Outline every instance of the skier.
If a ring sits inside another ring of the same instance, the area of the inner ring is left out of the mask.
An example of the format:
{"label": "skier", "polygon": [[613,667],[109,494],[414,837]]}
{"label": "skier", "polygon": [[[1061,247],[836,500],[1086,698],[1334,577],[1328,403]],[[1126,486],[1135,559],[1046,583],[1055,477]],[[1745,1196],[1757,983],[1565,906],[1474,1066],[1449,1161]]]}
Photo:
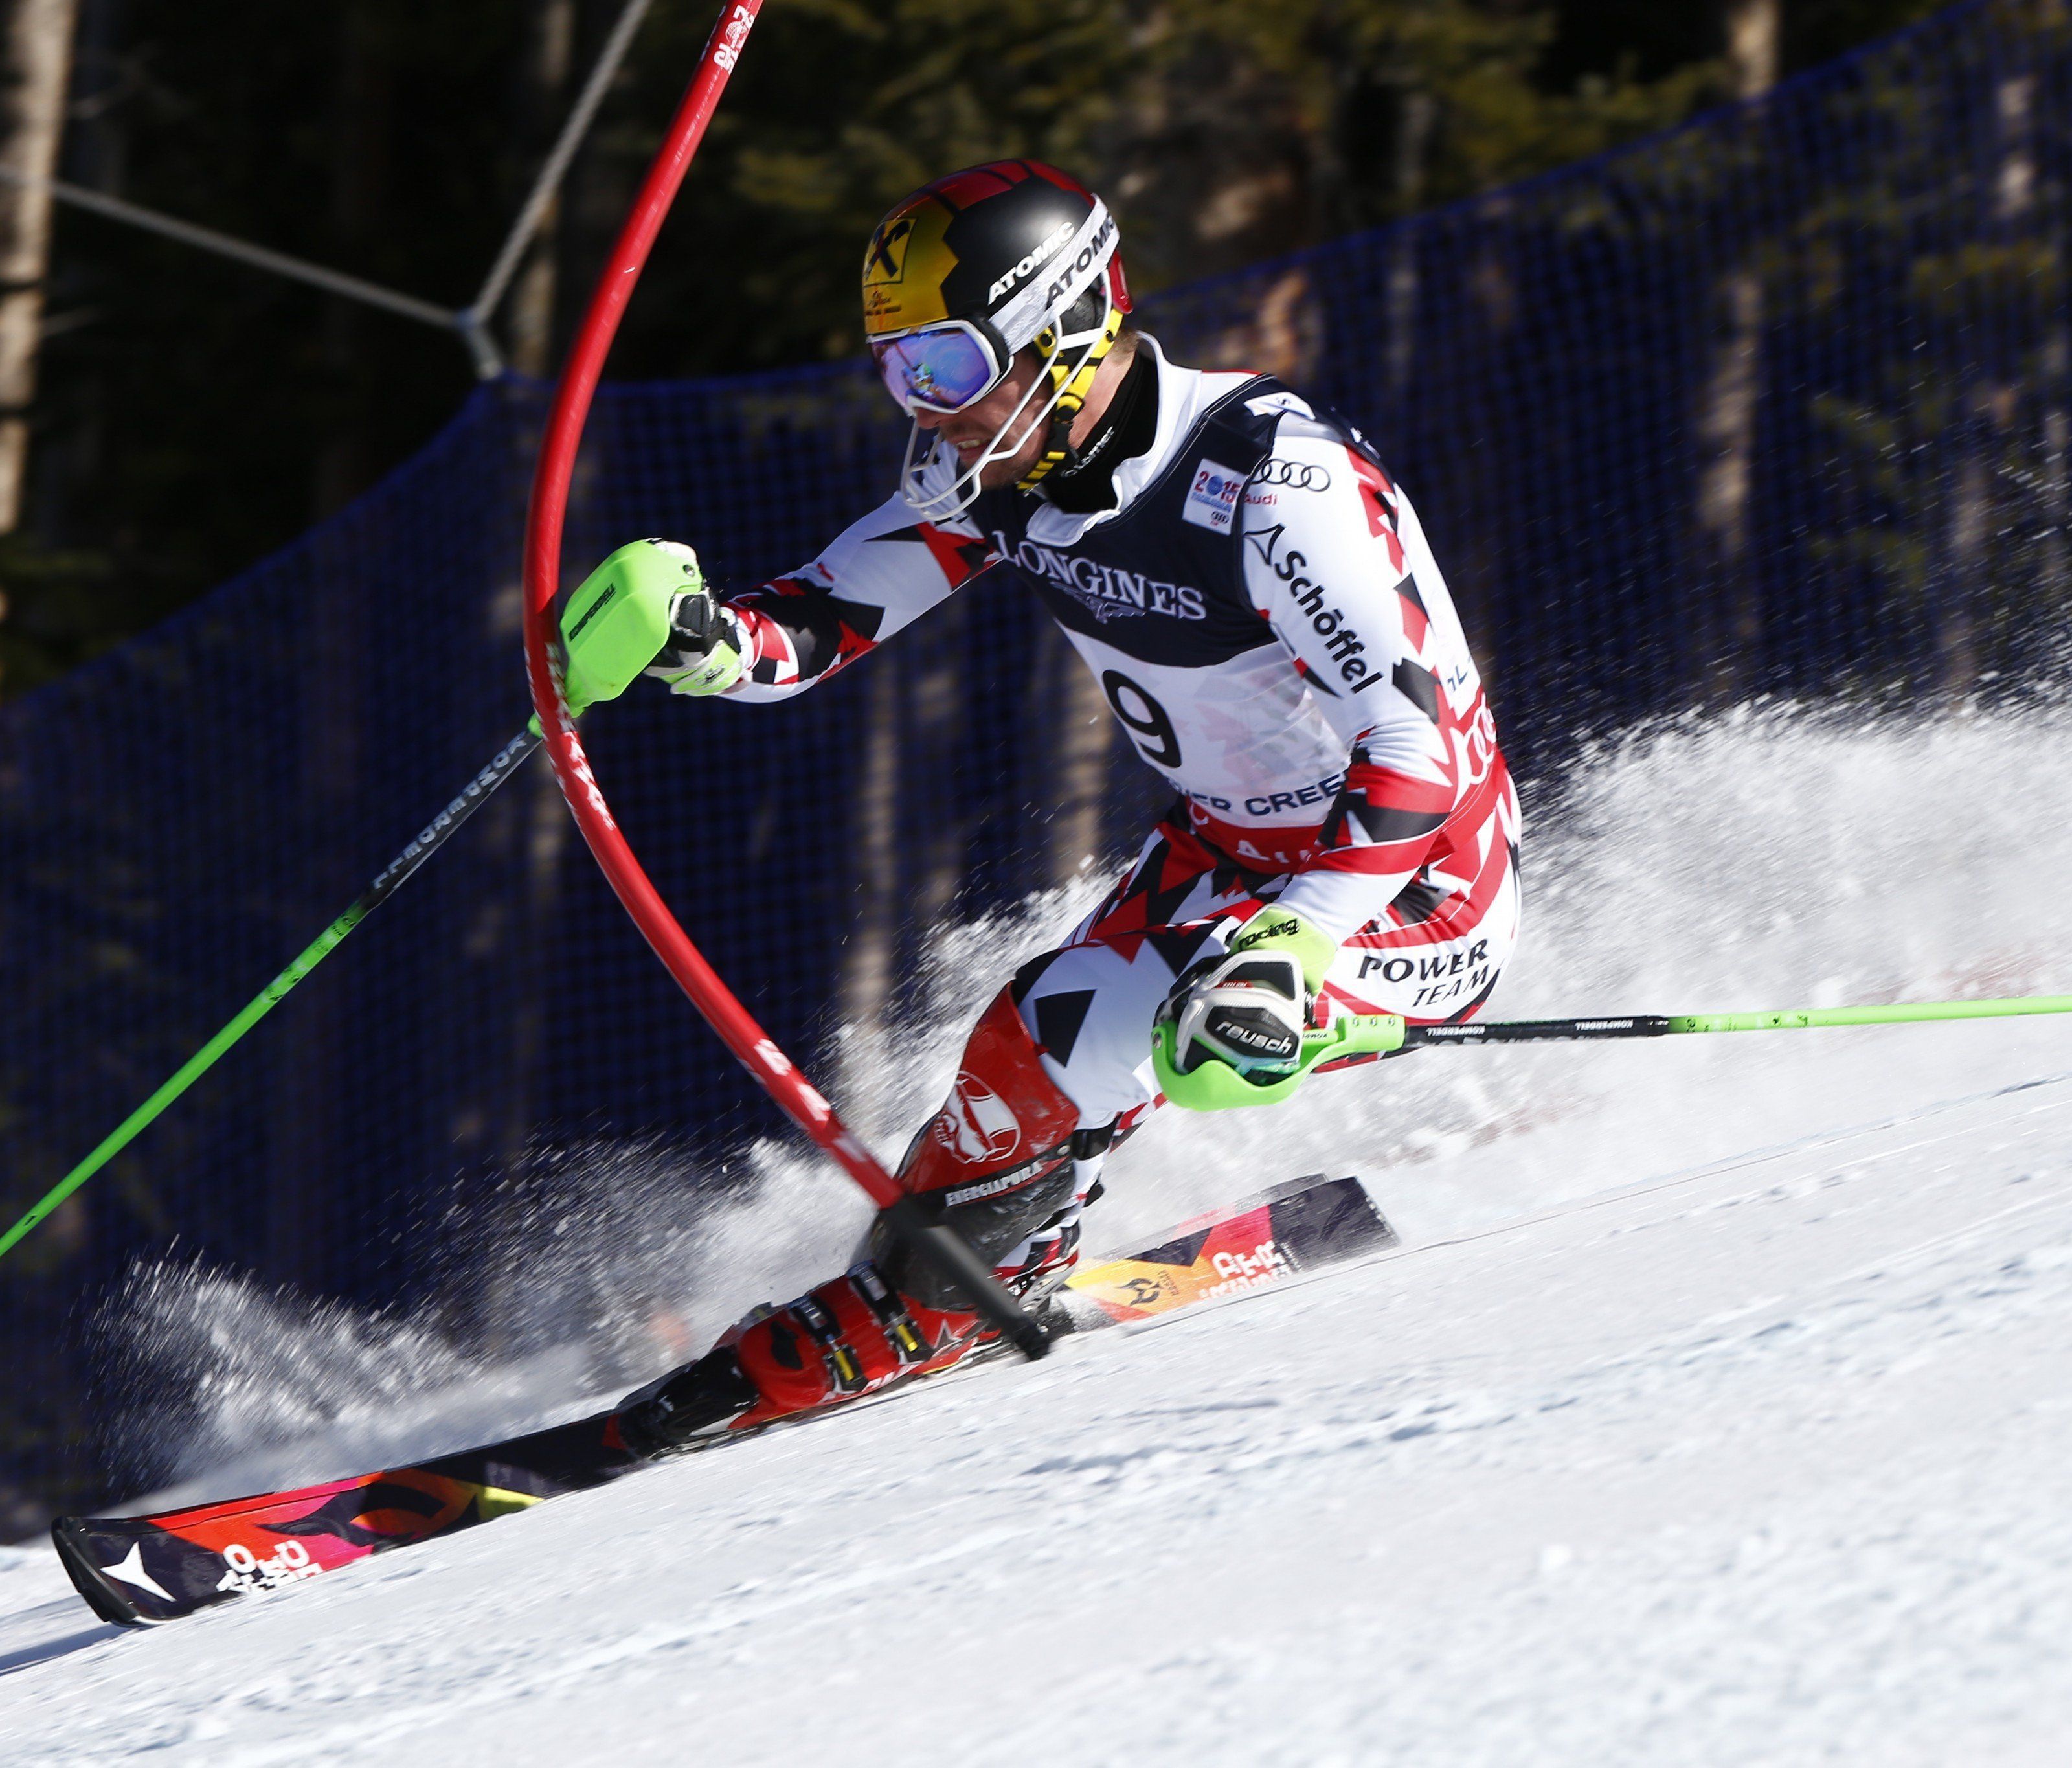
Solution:
{"label": "skier", "polygon": [[[1106,898],[1059,946],[1024,964],[977,1019],[949,1098],[907,1147],[898,1174],[1034,1305],[1067,1274],[1104,1160],[1160,1101],[1149,1052],[1155,1021],[1170,1028],[1173,1069],[1186,1075],[1223,1063],[1256,1083],[1287,1076],[1303,1031],[1338,1010],[1397,1013],[1415,1023],[1467,1018],[1485,1003],[1517,938],[1519,812],[1473,658],[1412,507],[1359,430],[1267,376],[1183,368],[1133,327],[1113,217],[1098,196],[1048,165],[1009,159],[948,175],[898,204],[871,237],[862,274],[865,330],[878,369],[912,426],[897,494],[798,572],[723,601],[705,590],[685,548],[688,588],[672,604],[672,642],[650,671],[680,694],[775,701],[828,678],[985,573],[1017,578],[1041,598],[1096,677],[1133,746],[1178,796]],[[752,1317],[705,1357],[629,1397],[619,1421],[629,1445],[648,1453],[844,1399],[955,1361],[985,1334],[969,1301],[879,1225],[858,1264],[783,1308]]]}

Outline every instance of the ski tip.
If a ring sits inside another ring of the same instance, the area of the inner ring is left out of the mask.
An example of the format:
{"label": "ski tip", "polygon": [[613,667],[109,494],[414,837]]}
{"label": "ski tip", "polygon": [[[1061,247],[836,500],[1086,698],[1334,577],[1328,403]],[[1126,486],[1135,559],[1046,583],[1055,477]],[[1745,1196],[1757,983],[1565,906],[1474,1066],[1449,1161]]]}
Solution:
{"label": "ski tip", "polygon": [[122,1626],[141,1627],[152,1622],[105,1576],[92,1548],[93,1525],[83,1518],[60,1517],[51,1524],[52,1540],[60,1563],[80,1593],[98,1618]]}

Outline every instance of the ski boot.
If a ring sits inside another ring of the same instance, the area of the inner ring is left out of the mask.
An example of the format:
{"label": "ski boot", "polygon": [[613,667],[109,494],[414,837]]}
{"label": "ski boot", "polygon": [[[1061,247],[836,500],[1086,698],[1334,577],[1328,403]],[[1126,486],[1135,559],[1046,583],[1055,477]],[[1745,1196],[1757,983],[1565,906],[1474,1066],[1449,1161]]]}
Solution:
{"label": "ski boot", "polygon": [[[752,1317],[705,1358],[630,1396],[619,1417],[628,1445],[649,1454],[856,1398],[903,1377],[947,1367],[992,1334],[966,1296],[879,1219],[861,1262],[787,1306]],[[1064,1280],[1077,1253],[1079,1215],[1093,1187],[1112,1129],[1078,1129],[1075,1108],[1049,1079],[1009,993],[1003,990],[974,1028],[952,1097],[911,1143],[898,1175],[902,1186],[961,1235],[1014,1293],[1038,1302]]]}

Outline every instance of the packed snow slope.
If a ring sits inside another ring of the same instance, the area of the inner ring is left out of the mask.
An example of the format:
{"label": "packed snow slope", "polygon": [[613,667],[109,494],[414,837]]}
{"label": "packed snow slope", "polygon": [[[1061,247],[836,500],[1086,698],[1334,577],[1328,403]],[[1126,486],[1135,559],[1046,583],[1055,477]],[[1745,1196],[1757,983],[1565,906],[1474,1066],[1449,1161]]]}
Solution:
{"label": "packed snow slope", "polygon": [[[1156,1125],[1119,1160],[1092,1237],[1114,1244],[1201,1205],[1304,1170],[1360,1170],[1406,1236],[1396,1254],[1157,1325],[1071,1340],[1042,1365],[1001,1364],[630,1478],[290,1591],[139,1634],[97,1624],[41,1548],[0,1556],[0,1756],[11,1764],[600,1762],[1811,1763],[2062,1763],[2072,1706],[2072,1022],[2047,1021],[1430,1054],[1317,1082],[1279,1112]],[[1542,812],[1527,863],[1531,934],[1498,1012],[1672,1011],[2072,989],[2072,721],[2048,710],[1901,727],[1776,716],[1687,727],[1593,757]],[[188,1361],[187,1489],[215,1495],[543,1417],[581,1399],[585,1366],[540,1351],[491,1363],[444,1346],[420,1323],[357,1320],[195,1272],[146,1273],[130,1299],[134,1332]],[[632,1375],[718,1319],[838,1260],[857,1219],[837,1179],[765,1151],[760,1201],[703,1221],[647,1194],[647,1221],[541,1226],[537,1317],[566,1325],[575,1289],[650,1310],[610,1355]],[[977,973],[944,977],[939,1009],[883,1074],[852,1063],[846,1087],[894,1119],[942,1087],[960,1021],[994,985]],[[963,963],[995,972],[1059,914],[1037,904],[1029,922],[972,931]]]}

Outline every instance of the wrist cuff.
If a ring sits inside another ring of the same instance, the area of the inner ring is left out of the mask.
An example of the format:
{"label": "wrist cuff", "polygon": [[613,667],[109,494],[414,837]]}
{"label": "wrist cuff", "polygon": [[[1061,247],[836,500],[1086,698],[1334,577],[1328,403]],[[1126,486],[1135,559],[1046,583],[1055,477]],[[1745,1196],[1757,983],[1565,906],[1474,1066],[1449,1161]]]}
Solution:
{"label": "wrist cuff", "polygon": [[1264,948],[1285,952],[1295,958],[1301,968],[1306,986],[1313,994],[1320,989],[1338,950],[1338,941],[1293,911],[1269,904],[1250,919],[1225,944],[1230,952]]}

